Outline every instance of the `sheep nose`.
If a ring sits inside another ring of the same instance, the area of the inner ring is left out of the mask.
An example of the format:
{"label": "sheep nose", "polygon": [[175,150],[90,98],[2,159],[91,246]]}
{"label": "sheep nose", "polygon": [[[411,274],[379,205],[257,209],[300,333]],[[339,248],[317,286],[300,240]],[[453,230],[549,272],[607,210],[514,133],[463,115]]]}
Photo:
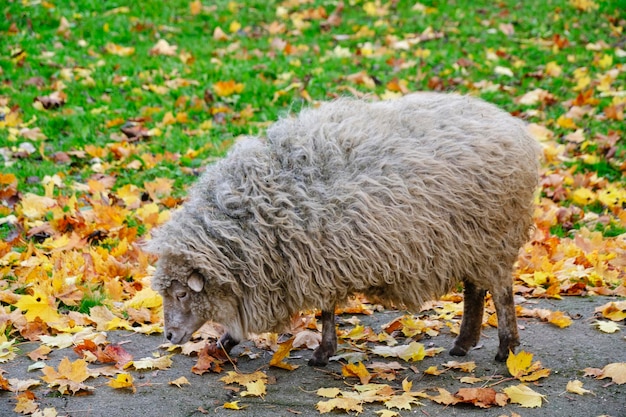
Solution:
{"label": "sheep nose", "polygon": [[171,341],[171,340],[173,336],[172,332],[167,332],[166,335],[167,340]]}

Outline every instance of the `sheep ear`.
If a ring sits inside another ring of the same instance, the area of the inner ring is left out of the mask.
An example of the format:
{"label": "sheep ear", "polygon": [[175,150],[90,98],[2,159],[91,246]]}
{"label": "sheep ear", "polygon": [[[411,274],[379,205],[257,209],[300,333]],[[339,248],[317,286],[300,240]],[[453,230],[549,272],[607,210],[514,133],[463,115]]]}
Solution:
{"label": "sheep ear", "polygon": [[204,285],[204,281],[203,276],[196,272],[194,272],[189,278],[187,282],[187,286],[193,290],[193,291],[198,292],[202,291]]}

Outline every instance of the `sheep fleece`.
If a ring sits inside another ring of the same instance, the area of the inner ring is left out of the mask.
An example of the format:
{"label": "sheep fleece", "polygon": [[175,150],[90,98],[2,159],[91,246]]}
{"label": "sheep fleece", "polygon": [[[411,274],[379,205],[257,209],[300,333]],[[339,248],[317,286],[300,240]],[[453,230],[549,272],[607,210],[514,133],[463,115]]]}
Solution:
{"label": "sheep fleece", "polygon": [[[176,280],[184,284],[194,272],[204,277],[203,298],[192,302],[191,309],[200,320],[192,326],[196,328],[206,320],[220,321],[237,340],[249,333],[283,330],[293,314],[308,307],[332,310],[354,293],[363,293],[373,301],[417,311],[423,303],[451,291],[460,280],[473,289],[508,294],[512,308],[512,266],[530,231],[539,149],[522,122],[494,106],[476,98],[449,94],[417,93],[397,100],[373,102],[342,98],[280,120],[268,129],[266,138],[248,137],[237,142],[226,157],[209,167],[191,191],[188,201],[155,233],[146,250],[160,255],[152,287],[163,292]],[[511,346],[517,345],[517,328],[512,336]]]}

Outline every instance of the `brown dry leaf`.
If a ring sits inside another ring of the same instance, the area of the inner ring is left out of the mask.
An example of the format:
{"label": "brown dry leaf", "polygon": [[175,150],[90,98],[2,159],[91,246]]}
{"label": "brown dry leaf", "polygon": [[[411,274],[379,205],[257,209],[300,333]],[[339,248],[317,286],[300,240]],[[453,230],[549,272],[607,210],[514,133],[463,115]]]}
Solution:
{"label": "brown dry leaf", "polygon": [[48,355],[52,350],[51,348],[45,345],[40,345],[38,348],[32,351],[28,354],[28,356],[32,361],[44,360],[48,359]]}
{"label": "brown dry leaf", "polygon": [[35,401],[36,398],[33,392],[29,391],[24,392],[24,393],[17,395],[16,400],[17,398],[17,403],[14,409],[15,413],[28,414],[26,415],[32,414],[38,410],[39,406]]}
{"label": "brown dry leaf", "polygon": [[626,383],[626,362],[622,363],[612,363],[607,365],[602,369],[602,373],[598,377],[598,379],[611,378],[613,382],[620,385]]}
{"label": "brown dry leaf", "polygon": [[269,363],[269,365],[291,371],[296,369],[300,366],[291,364],[284,362],[284,359],[288,357],[292,347],[294,339],[292,338],[279,344],[278,350],[274,354],[272,358]]}
{"label": "brown dry leaf", "polygon": [[195,16],[196,15],[200,14],[202,10],[202,2],[199,0],[195,0],[189,3],[190,10],[190,13]]}
{"label": "brown dry leaf", "polygon": [[56,91],[46,96],[39,96],[35,98],[35,104],[41,106],[41,108],[48,110],[51,109],[55,109],[65,105],[67,99],[67,95],[62,91]]}
{"label": "brown dry leaf", "polygon": [[60,363],[57,372],[53,367],[47,366],[41,370],[45,375],[41,378],[52,387],[57,387],[58,391],[65,395],[68,392],[75,393],[81,390],[87,390],[94,389],[94,387],[83,384],[85,380],[92,376],[91,372],[87,367],[87,361],[80,359],[72,362],[65,356]]}
{"label": "brown dry leaf", "polygon": [[497,393],[493,388],[461,388],[455,395],[460,398],[460,402],[470,403],[482,408],[488,408],[495,405],[503,407],[502,406],[506,405],[508,398],[507,396],[501,393]]}
{"label": "brown dry leaf", "polygon": [[435,396],[429,396],[428,398],[433,401],[439,404],[448,405],[452,405],[456,404],[462,400],[443,388],[437,388],[439,395]]}
{"label": "brown dry leaf", "polygon": [[182,376],[172,381],[169,381],[168,384],[170,385],[174,385],[180,388],[182,388],[182,385],[190,385],[190,383],[186,377]]}
{"label": "brown dry leaf", "polygon": [[467,362],[449,361],[445,363],[442,365],[450,369],[456,369],[465,372],[469,373],[473,372],[476,368],[476,363],[473,361]]}
{"label": "brown dry leaf", "polygon": [[221,366],[225,360],[221,357],[223,353],[222,349],[218,349],[216,345],[207,343],[204,349],[201,350],[198,354],[198,359],[195,365],[190,370],[197,375],[201,375],[207,372],[219,373],[223,371]]}

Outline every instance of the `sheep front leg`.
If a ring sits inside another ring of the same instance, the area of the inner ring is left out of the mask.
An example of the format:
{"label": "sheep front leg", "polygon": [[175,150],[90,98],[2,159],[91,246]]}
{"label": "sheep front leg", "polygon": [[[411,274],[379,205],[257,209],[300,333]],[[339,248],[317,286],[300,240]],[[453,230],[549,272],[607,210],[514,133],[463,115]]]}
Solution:
{"label": "sheep front leg", "polygon": [[450,350],[450,354],[456,356],[465,356],[469,350],[478,343],[480,336],[484,307],[484,299],[486,294],[486,290],[479,288],[468,280],[464,280],[464,305],[462,321],[459,335],[455,341],[454,347]]}
{"label": "sheep front leg", "polygon": [[519,336],[516,319],[516,314],[512,287],[508,286],[497,290],[492,290],[492,294],[496,311],[498,323],[499,346],[495,361],[505,362],[508,357],[509,351],[514,352],[515,348],[519,345]]}
{"label": "sheep front leg", "polygon": [[334,308],[331,310],[322,310],[321,318],[322,324],[322,339],[320,344],[314,352],[312,357],[307,364],[310,366],[327,366],[330,357],[334,355],[337,349],[337,338],[335,326],[335,317]]}
{"label": "sheep front leg", "polygon": [[232,348],[241,342],[230,335],[230,333],[226,332],[227,333],[223,334],[218,343],[218,345],[222,347],[226,353],[229,353]]}

